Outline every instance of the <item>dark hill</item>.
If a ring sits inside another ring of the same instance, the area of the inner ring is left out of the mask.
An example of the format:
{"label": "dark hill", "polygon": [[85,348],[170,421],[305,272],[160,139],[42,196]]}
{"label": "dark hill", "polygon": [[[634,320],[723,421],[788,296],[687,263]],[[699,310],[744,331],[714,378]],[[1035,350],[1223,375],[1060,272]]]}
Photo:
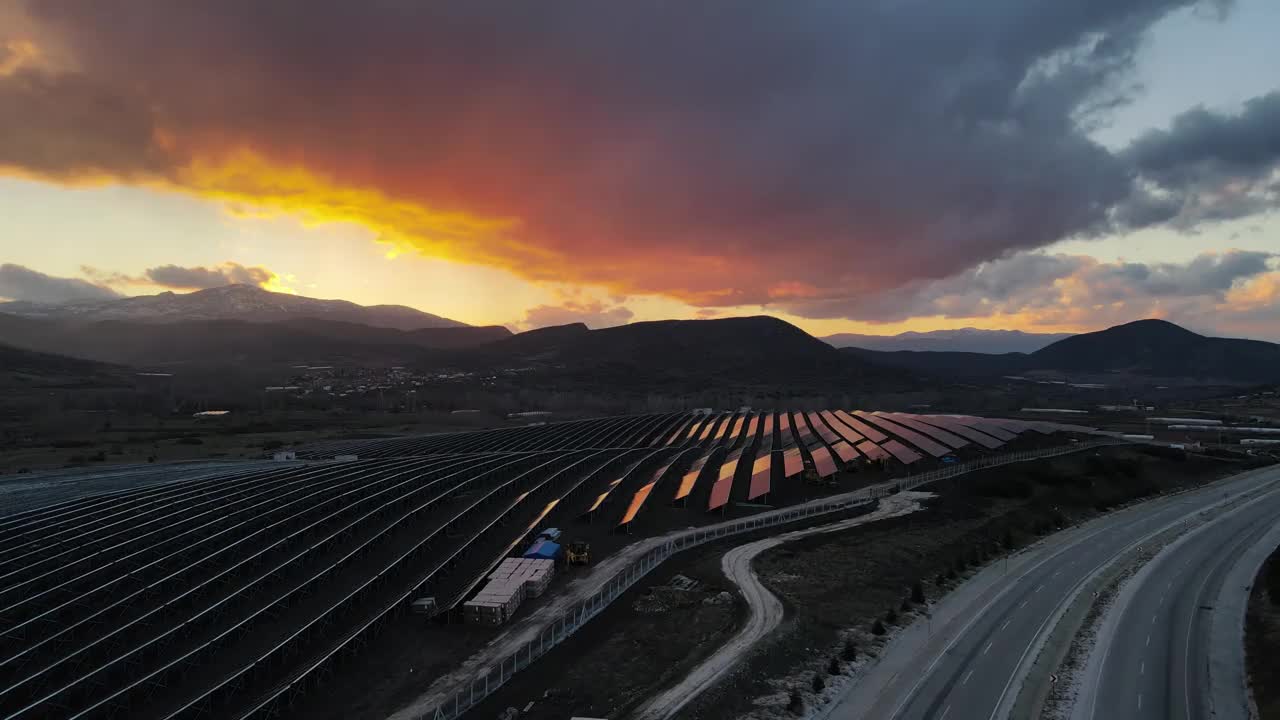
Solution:
{"label": "dark hill", "polygon": [[1175,377],[1246,382],[1267,382],[1280,379],[1280,345],[1254,340],[1206,337],[1164,320],[1147,319],[1117,326],[1096,332],[1077,335],[1054,343],[1029,355],[1030,369],[1052,369],[1073,372],[1122,372],[1159,377]]}
{"label": "dark hill", "polygon": [[1013,353],[1002,355],[943,352],[881,352],[848,348],[842,351],[872,364],[941,377],[967,377],[994,376],[1035,371],[1050,371],[1097,374],[1114,373],[1161,378],[1179,378],[1210,382],[1256,383],[1280,381],[1280,345],[1253,340],[1206,337],[1164,320],[1141,320],[1100,331],[1067,337],[1031,354]]}
{"label": "dark hill", "polygon": [[473,349],[458,357],[460,361],[509,367],[534,366],[557,369],[574,376],[619,384],[696,381],[786,385],[790,383],[831,383],[873,375],[896,378],[901,373],[872,369],[856,357],[848,356],[790,324],[769,316],[706,320],[678,320],[643,322],[592,331],[579,324],[533,330]]}
{"label": "dark hill", "polygon": [[473,346],[512,335],[502,327],[443,327],[405,331],[336,321],[302,318],[274,323],[257,323],[238,320],[199,320],[159,324],[150,322],[37,319],[0,314],[0,340],[18,347],[100,361],[137,365],[174,364],[219,365],[231,364],[254,365],[299,362],[350,362],[375,365],[416,363],[429,351]]}
{"label": "dark hill", "polygon": [[99,385],[127,385],[131,371],[123,367],[55,354],[37,352],[0,344],[0,386],[11,387],[16,385],[45,387],[56,386]]}

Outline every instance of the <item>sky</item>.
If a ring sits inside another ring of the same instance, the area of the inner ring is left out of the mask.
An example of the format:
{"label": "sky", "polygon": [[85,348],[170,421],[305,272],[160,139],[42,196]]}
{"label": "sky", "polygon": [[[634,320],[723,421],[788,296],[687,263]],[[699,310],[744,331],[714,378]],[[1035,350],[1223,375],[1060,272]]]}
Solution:
{"label": "sky", "polygon": [[1074,333],[1146,317],[1163,317],[1203,332],[1280,340],[1280,43],[1280,5],[1270,0],[922,0],[644,3],[496,0],[452,4],[337,0],[134,0],[0,0],[0,298],[57,302],[205,288],[239,281],[316,297],[408,305],[473,324],[504,324],[516,330],[577,321],[600,327],[642,320],[771,313],[818,335],[974,327]]}

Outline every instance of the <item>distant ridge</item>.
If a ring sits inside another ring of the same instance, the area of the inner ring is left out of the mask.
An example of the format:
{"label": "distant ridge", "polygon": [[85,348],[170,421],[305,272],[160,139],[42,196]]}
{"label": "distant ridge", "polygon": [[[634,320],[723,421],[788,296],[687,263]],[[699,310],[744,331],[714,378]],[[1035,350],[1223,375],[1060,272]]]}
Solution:
{"label": "distant ridge", "polygon": [[301,318],[314,318],[403,330],[415,330],[427,328],[468,327],[463,323],[400,305],[363,306],[343,300],[325,300],[269,291],[255,286],[238,284],[181,294],[171,292],[109,300],[52,304],[25,302],[0,303],[0,312],[32,318],[89,322],[112,320],[136,322],[176,322],[206,320],[236,320],[259,323],[268,323]]}
{"label": "distant ridge", "polygon": [[884,352],[910,351],[915,352],[959,352],[1000,354],[1016,352],[1031,353],[1059,340],[1070,337],[1069,333],[1031,333],[1015,330],[990,330],[971,328],[954,329],[923,332],[908,332],[887,336],[846,333],[828,336],[821,339],[838,348],[851,347]]}
{"label": "distant ridge", "polygon": [[1254,340],[1206,337],[1164,320],[1150,319],[1136,321],[1095,332],[1069,336],[1030,354],[1012,353],[998,355],[940,352],[879,352],[849,347],[843,351],[876,364],[939,376],[993,376],[1012,373],[1043,371],[1087,373],[1115,373],[1164,378],[1183,378],[1209,382],[1258,383],[1280,381],[1280,344]]}

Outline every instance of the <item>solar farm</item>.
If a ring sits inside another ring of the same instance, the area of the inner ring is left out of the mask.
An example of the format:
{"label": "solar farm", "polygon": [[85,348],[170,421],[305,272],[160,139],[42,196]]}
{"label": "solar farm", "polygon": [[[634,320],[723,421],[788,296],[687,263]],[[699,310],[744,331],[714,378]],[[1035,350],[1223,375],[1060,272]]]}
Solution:
{"label": "solar farm", "polygon": [[426,623],[409,608],[429,596],[438,622],[464,623],[464,606],[501,566],[549,527],[561,528],[565,536],[590,540],[597,559],[641,537],[740,517],[992,454],[1062,445],[1090,429],[1054,423],[944,415],[848,411],[694,412],[626,416],[406,438],[329,442],[298,451],[301,461],[101,492],[0,518],[0,718],[90,718],[263,717],[279,713],[333,669],[359,655],[373,637]]}

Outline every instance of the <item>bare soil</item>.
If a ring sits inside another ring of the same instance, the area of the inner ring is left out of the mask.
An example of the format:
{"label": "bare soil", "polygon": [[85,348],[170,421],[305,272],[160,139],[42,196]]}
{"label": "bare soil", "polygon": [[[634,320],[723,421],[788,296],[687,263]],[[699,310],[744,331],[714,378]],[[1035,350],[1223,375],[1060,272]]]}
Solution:
{"label": "bare soil", "polygon": [[1246,651],[1246,670],[1260,720],[1271,720],[1280,718],[1280,551],[1276,551],[1263,565],[1253,585],[1246,617],[1245,647]]}

